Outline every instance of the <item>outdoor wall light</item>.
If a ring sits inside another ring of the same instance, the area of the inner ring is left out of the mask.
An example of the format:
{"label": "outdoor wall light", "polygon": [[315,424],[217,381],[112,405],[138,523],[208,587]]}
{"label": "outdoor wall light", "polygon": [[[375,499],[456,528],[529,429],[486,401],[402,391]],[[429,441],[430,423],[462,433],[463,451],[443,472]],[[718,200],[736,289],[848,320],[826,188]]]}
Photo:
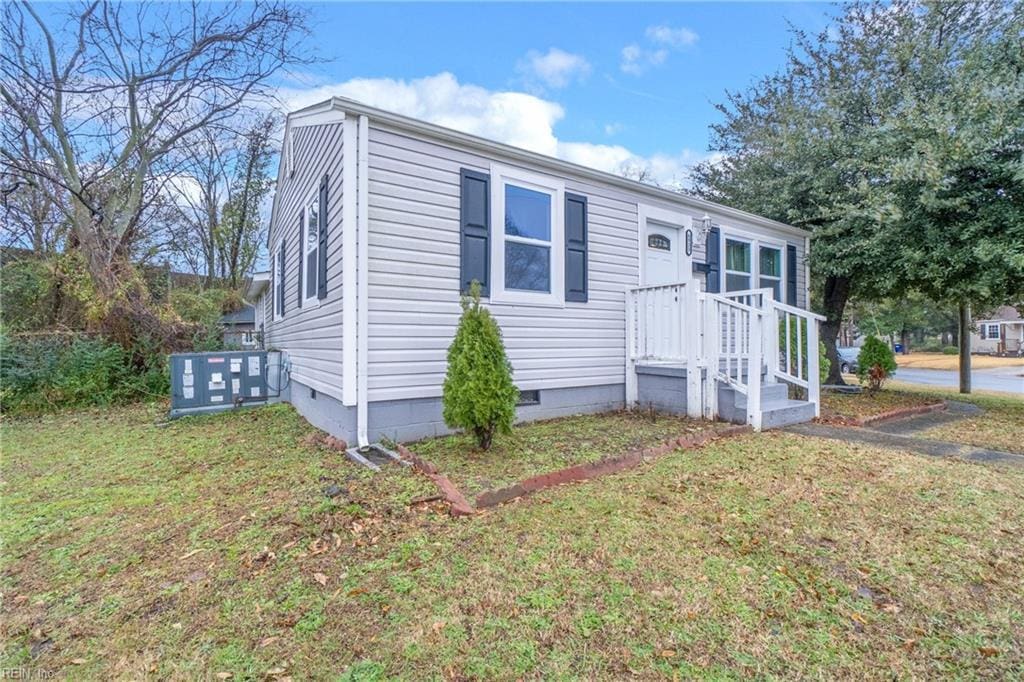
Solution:
{"label": "outdoor wall light", "polygon": [[696,226],[695,239],[696,245],[700,246],[704,245],[712,227],[712,219],[706,212],[700,220],[698,225]]}

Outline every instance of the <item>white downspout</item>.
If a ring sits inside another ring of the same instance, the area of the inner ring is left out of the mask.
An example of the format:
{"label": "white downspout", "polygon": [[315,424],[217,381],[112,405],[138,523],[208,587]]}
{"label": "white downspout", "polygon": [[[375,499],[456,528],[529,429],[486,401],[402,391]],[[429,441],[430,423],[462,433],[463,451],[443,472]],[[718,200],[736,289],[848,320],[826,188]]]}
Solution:
{"label": "white downspout", "polygon": [[357,342],[357,438],[359,448],[368,445],[368,396],[367,392],[368,380],[368,195],[368,121],[367,115],[359,115],[357,147],[357,189],[356,193],[357,207]]}

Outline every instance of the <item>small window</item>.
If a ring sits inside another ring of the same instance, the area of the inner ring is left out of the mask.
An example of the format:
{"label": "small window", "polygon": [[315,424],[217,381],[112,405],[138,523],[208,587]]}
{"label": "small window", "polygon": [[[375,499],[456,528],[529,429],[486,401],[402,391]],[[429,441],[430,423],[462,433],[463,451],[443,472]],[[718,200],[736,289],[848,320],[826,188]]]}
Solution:
{"label": "small window", "polygon": [[519,397],[517,402],[517,406],[535,405],[540,404],[540,394],[538,389],[519,391]]}
{"label": "small window", "polygon": [[315,198],[308,203],[305,212],[305,235],[303,241],[304,273],[304,295],[303,300],[304,304],[317,302],[318,263],[319,227],[319,200]]}
{"label": "small window", "polygon": [[650,234],[648,237],[648,247],[656,250],[671,251],[671,242],[669,238],[660,234]]}
{"label": "small window", "polygon": [[782,301],[782,254],[781,249],[771,247],[761,246],[759,254],[759,287],[772,289],[775,301]]}
{"label": "small window", "polygon": [[752,268],[751,257],[751,243],[727,239],[725,249],[726,291],[737,291],[750,289]]}
{"label": "small window", "polygon": [[986,335],[988,339],[1000,339],[1000,325],[996,323],[991,323],[987,325],[987,335]]}

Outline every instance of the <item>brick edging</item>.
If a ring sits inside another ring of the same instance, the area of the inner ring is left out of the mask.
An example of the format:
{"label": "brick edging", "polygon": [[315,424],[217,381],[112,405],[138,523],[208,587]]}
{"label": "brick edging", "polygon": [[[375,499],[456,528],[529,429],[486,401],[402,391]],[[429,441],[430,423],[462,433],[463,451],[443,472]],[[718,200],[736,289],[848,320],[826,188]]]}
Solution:
{"label": "brick edging", "polygon": [[474,514],[475,510],[471,507],[468,501],[458,488],[444,475],[439,472],[436,466],[418,456],[403,445],[398,444],[397,449],[400,455],[412,464],[412,466],[432,480],[449,503],[451,514],[455,516],[468,516]]}
{"label": "brick edging", "polygon": [[936,403],[920,406],[893,409],[879,414],[860,418],[848,417],[833,417],[822,421],[830,423],[848,426],[864,427],[892,419],[913,416],[930,413],[946,409],[946,403],[944,401]]}
{"label": "brick edging", "polygon": [[475,511],[490,508],[519,497],[562,484],[590,479],[631,468],[646,460],[656,459],[677,449],[695,449],[715,440],[752,432],[750,425],[734,425],[718,430],[709,430],[668,440],[657,446],[637,449],[624,454],[531,477],[506,487],[485,491],[476,497],[474,509],[449,479],[438,471],[436,466],[420,457],[404,446],[398,444],[398,452],[416,468],[433,480],[450,504],[452,516],[473,515]]}

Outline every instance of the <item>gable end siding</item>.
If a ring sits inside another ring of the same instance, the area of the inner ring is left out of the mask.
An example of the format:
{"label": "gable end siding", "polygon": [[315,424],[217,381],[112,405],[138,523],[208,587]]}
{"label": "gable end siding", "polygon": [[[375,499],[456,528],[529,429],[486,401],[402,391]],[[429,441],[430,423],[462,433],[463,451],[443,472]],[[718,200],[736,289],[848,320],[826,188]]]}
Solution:
{"label": "gable end siding", "polygon": [[[287,239],[285,271],[286,312],[283,319],[274,320],[269,315],[266,322],[265,346],[287,351],[292,367],[292,379],[340,400],[342,396],[342,263],[341,254],[342,232],[341,218],[344,195],[341,172],[343,159],[342,128],[344,122],[295,128],[292,132],[295,158],[293,175],[284,177],[276,192],[276,219],[270,228],[270,243],[274,245],[281,234]],[[329,178],[326,245],[327,269],[327,287],[323,299],[310,301],[298,309],[294,303],[300,282],[299,216],[303,206],[318,199],[321,182],[326,174]]]}

